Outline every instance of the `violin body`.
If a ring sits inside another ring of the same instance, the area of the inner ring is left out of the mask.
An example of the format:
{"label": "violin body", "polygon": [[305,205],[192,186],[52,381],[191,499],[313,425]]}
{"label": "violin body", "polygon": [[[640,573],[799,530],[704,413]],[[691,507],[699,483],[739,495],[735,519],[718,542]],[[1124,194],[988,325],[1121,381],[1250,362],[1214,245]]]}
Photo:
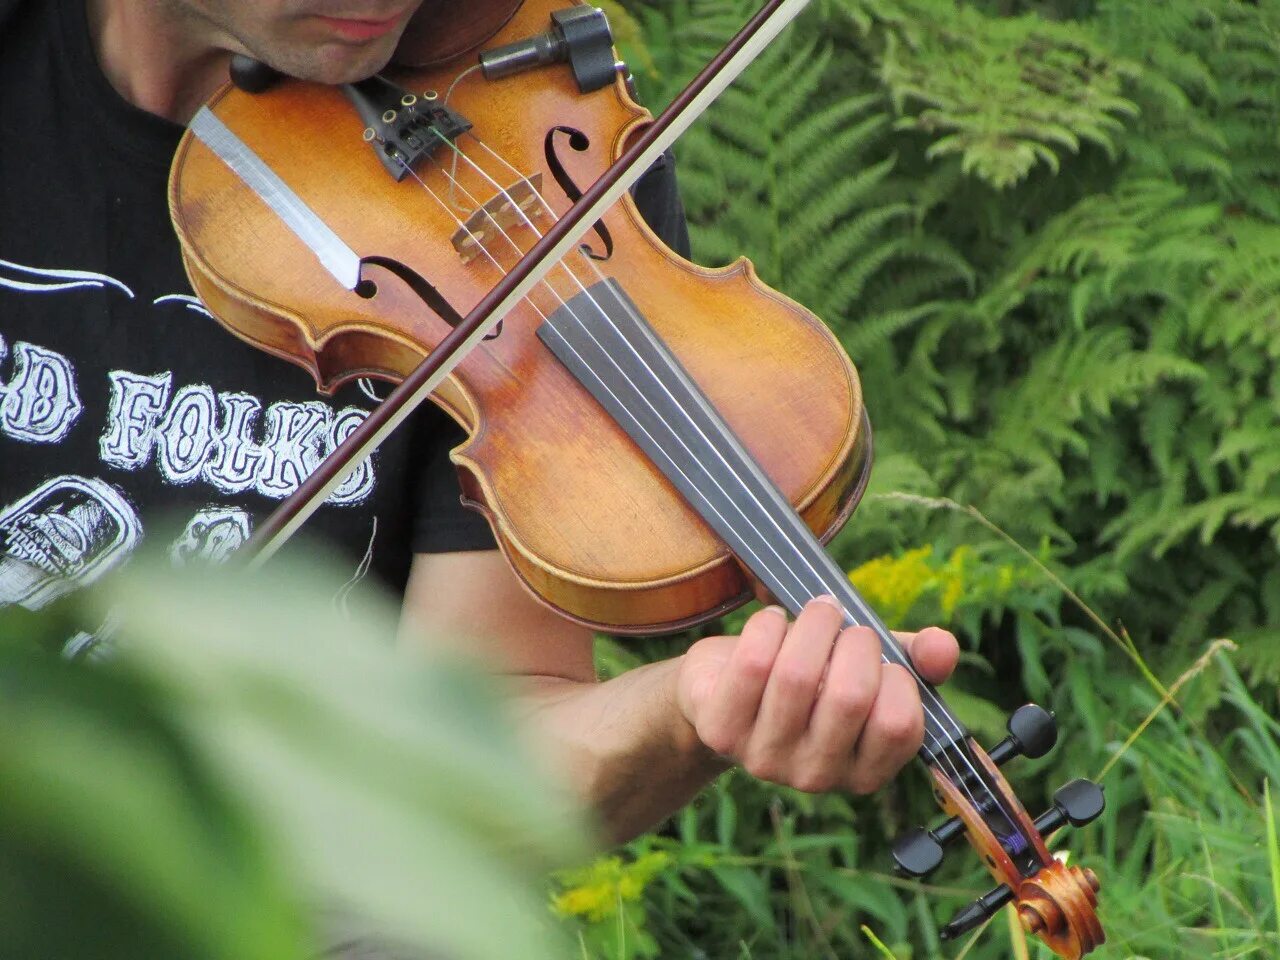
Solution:
{"label": "violin body", "polygon": [[[857,375],[842,348],[817,317],[761,282],[745,258],[721,270],[698,267],[667,249],[645,224],[628,196],[587,237],[595,259],[576,257],[505,319],[497,334],[474,349],[432,396],[470,435],[452,454],[468,503],[485,514],[507,559],[536,596],[573,620],[615,633],[650,633],[682,628],[727,611],[761,591],[743,567],[628,437],[534,335],[547,316],[604,275],[621,286],[815,533],[827,539],[846,521],[862,493],[870,465],[870,438]],[[365,126],[341,91],[289,80],[257,95],[226,87],[209,106],[338,236],[365,260],[360,288],[345,290],[261,198],[200,140],[187,134],[175,159],[169,198],[191,284],[208,307],[238,337],[309,370],[324,393],[357,376],[402,380],[451,329],[450,318],[467,312],[624,149],[651,116],[630,97],[621,74],[606,88],[582,95],[567,70],[539,70],[533,96],[527,76],[489,81],[476,71],[458,80],[470,60],[388,74],[399,85],[420,95],[432,90],[474,125],[458,142],[471,161],[443,148],[411,178],[394,180],[362,137]],[[489,41],[494,46],[539,32],[565,0],[527,0]],[[444,306],[428,307],[417,279],[427,282]]]}

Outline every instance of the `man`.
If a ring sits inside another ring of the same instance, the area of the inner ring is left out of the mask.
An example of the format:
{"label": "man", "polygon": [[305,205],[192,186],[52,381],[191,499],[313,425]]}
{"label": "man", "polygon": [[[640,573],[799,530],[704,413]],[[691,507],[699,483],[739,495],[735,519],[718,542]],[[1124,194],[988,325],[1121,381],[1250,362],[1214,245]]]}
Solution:
{"label": "man", "polygon": [[[175,561],[226,556],[378,400],[371,385],[350,386],[328,404],[317,399],[308,375],[235,340],[211,321],[185,281],[165,207],[165,175],[182,125],[223,81],[231,52],[247,53],[290,75],[331,84],[367,76],[385,65],[418,2],[402,0],[0,0],[0,475],[0,601],[37,608],[125,560],[162,512],[178,520],[169,548]],[[333,496],[312,523],[319,536],[352,554],[353,585],[370,570],[404,593],[405,636],[462,645],[514,679],[533,727],[613,838],[631,837],[679,807],[727,763],[740,763],[754,775],[807,790],[874,791],[911,758],[922,741],[922,710],[913,680],[901,667],[881,665],[877,641],[868,630],[840,630],[840,610],[828,597],[809,604],[791,625],[778,607],[756,613],[739,636],[704,638],[682,656],[598,684],[593,673],[590,632],[566,623],[529,597],[506,566],[481,520],[461,509],[446,449],[458,439],[439,413],[425,411]],[[669,173],[657,172],[638,191],[640,206],[670,242],[679,244],[683,230]],[[907,639],[920,674],[938,683],[953,670],[958,650],[951,634],[932,628]]]}

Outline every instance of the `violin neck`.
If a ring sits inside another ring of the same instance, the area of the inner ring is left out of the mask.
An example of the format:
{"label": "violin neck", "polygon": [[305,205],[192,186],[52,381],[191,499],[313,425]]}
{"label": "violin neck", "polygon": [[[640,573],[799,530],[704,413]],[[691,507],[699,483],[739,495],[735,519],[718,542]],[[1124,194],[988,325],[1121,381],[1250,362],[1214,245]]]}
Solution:
{"label": "violin neck", "polygon": [[601,280],[564,304],[537,330],[540,339],[636,443],[745,566],[794,616],[812,598],[828,593],[840,600],[847,624],[869,627],[879,636],[884,662],[901,664],[915,677],[925,709],[924,760],[932,764],[943,750],[962,746],[967,733],[936,691],[917,674],[908,656],[775,484],[766,475],[623,290],[612,280]]}

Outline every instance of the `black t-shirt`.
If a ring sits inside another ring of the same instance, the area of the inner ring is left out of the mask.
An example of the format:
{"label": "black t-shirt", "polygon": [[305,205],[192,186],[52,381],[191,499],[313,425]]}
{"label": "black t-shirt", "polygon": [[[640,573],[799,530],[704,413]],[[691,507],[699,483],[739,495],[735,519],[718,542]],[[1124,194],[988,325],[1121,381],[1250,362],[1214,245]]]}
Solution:
{"label": "black t-shirt", "polygon": [[[165,178],[182,128],[128,105],[107,82],[94,58],[83,0],[0,0],[0,606],[16,603],[35,610],[125,561],[149,532],[164,530],[173,560],[221,559],[241,545],[253,529],[376,404],[389,387],[361,380],[321,399],[309,374],[240,342],[211,319],[188,285],[168,215]],[[463,436],[447,417],[428,403],[317,511],[308,528],[350,567],[354,581],[367,576],[402,591],[412,553],[488,549],[494,542],[484,519],[460,506],[457,477],[447,453]],[[687,236],[670,161],[665,158],[638,185],[635,196],[645,217],[675,249],[687,250]]]}

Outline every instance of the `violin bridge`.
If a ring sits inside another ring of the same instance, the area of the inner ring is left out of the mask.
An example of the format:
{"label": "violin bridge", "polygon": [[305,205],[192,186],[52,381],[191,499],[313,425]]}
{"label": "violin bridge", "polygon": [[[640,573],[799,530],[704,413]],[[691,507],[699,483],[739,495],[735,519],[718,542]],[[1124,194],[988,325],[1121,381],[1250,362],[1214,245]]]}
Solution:
{"label": "violin bridge", "polygon": [[545,215],[540,201],[541,173],[536,172],[500,192],[472,213],[453,235],[452,242],[464,263],[469,263],[492,241],[501,237],[510,229],[528,225]]}

